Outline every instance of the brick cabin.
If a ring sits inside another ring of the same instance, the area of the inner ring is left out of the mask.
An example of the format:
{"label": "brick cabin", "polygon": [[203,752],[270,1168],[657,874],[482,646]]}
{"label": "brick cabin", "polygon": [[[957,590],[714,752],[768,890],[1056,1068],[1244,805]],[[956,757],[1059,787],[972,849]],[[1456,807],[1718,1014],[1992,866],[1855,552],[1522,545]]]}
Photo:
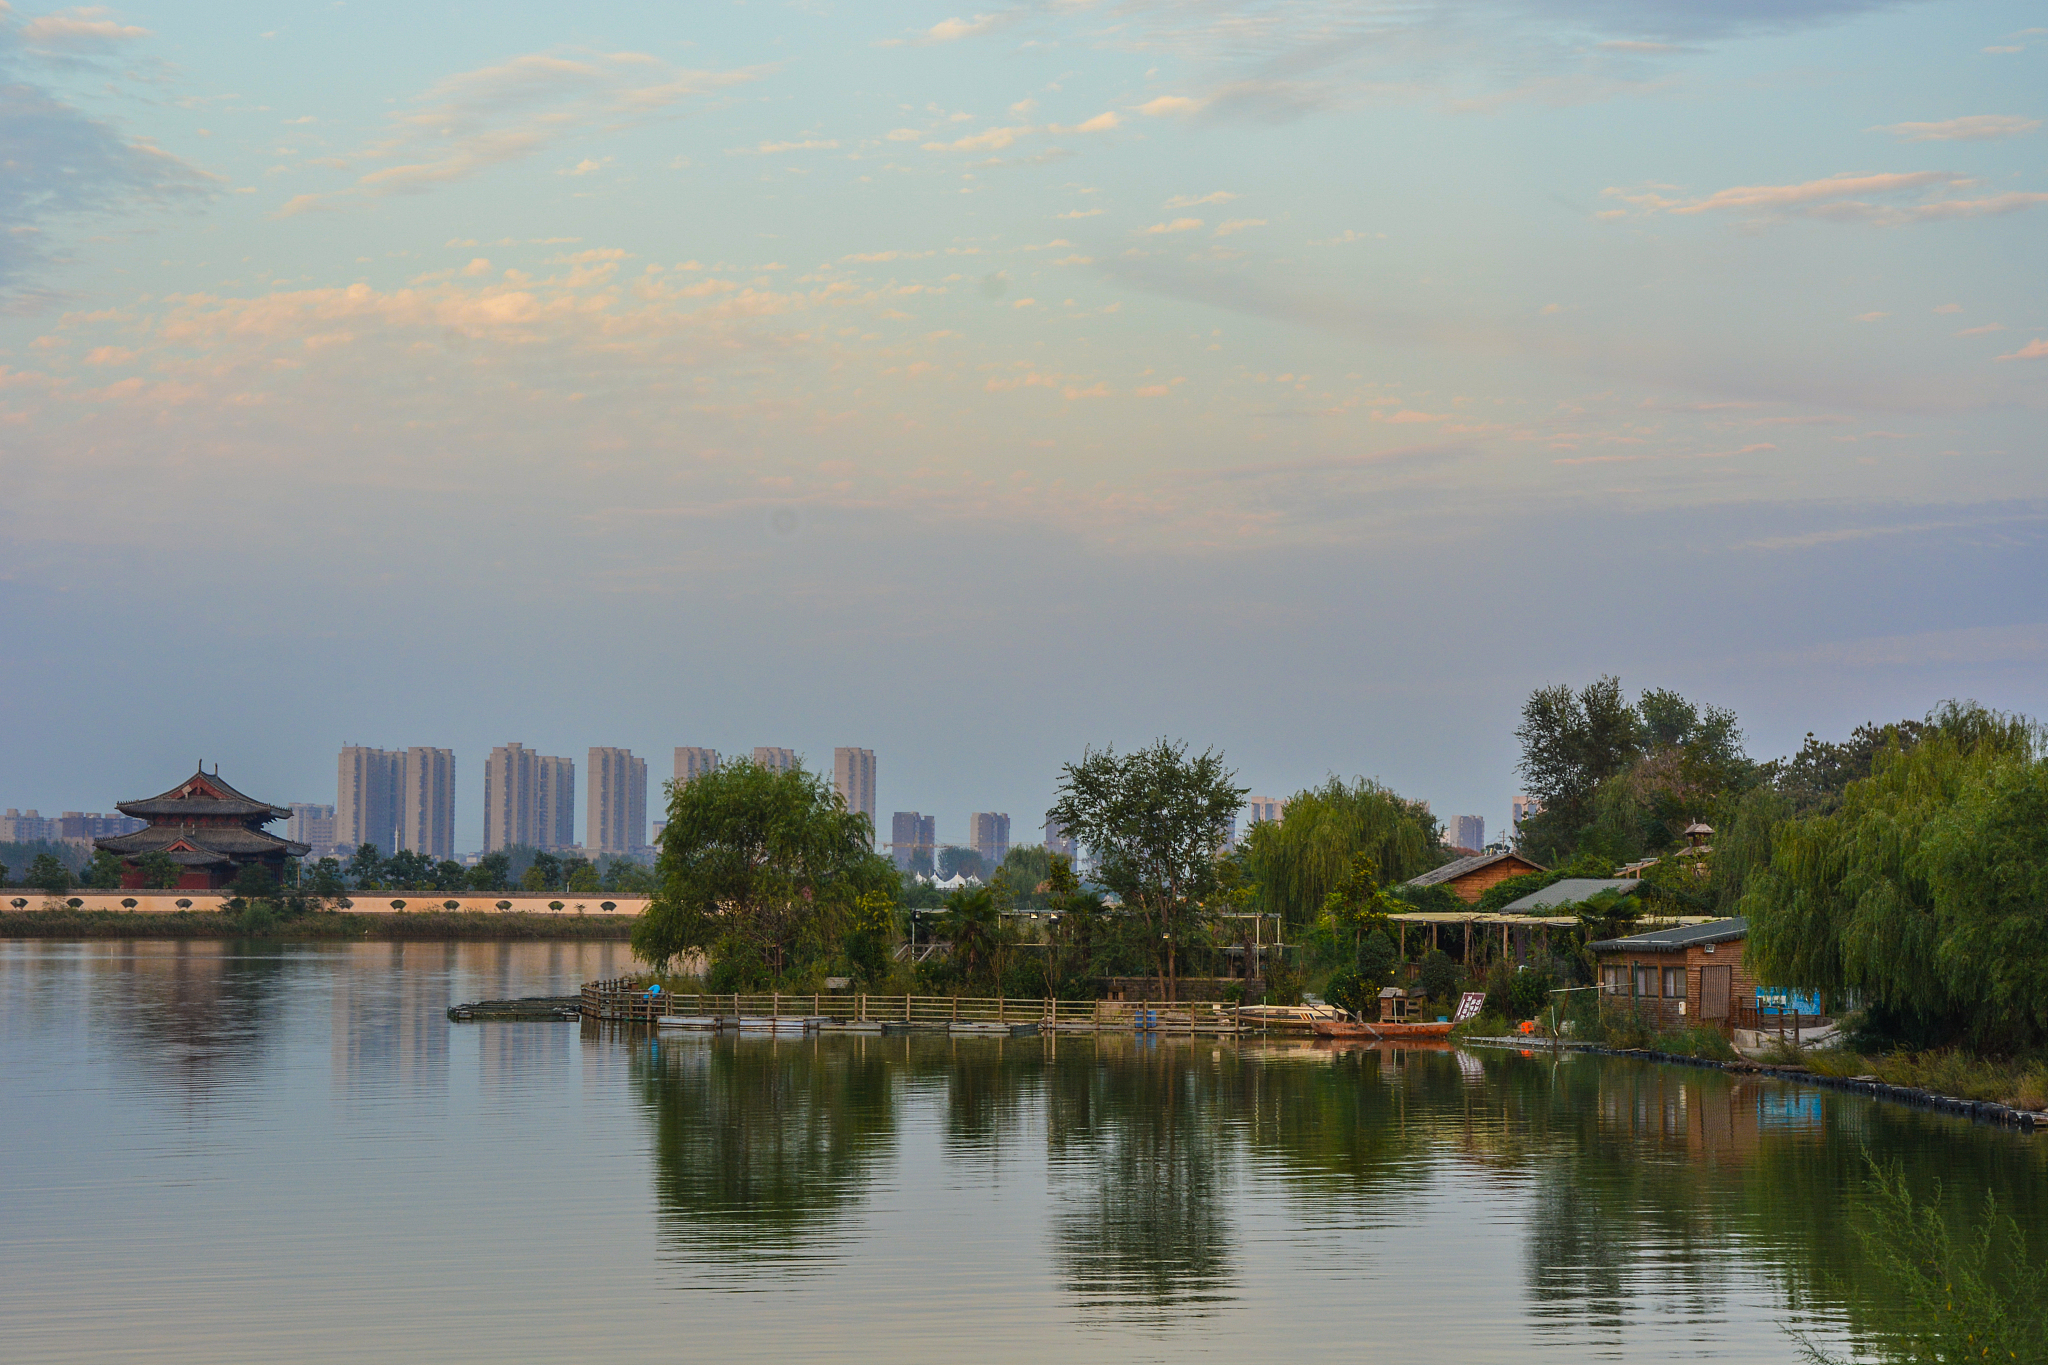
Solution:
{"label": "brick cabin", "polygon": [[1445,885],[1462,900],[1469,904],[1476,903],[1487,889],[1511,877],[1548,870],[1512,852],[1501,852],[1463,857],[1409,879],[1407,884],[1420,886]]}
{"label": "brick cabin", "polygon": [[1757,984],[1742,963],[1747,920],[1736,917],[1595,942],[1590,947],[1598,961],[1598,982],[1603,1003],[1631,1002],[1646,1013],[1653,1013],[1662,1027],[1681,1027],[1693,1023],[1707,1023],[1725,1030],[1732,1028],[1738,1008],[1755,1008]]}

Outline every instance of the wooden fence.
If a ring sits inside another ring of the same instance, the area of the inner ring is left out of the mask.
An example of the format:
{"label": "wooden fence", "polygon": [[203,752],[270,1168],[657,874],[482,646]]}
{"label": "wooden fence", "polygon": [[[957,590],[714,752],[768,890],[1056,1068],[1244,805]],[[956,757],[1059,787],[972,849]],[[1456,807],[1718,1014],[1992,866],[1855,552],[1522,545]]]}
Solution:
{"label": "wooden fence", "polygon": [[650,994],[646,983],[627,978],[589,982],[581,988],[581,1011],[586,1018],[623,1023],[652,1024],[665,1015],[724,1020],[802,1018],[827,1019],[839,1024],[895,1024],[940,1030],[962,1025],[1036,1024],[1043,1028],[1231,1034],[1241,1031],[1235,1013],[1208,1003],[1178,1003],[1167,1007],[1156,1003],[833,993],[788,993]]}

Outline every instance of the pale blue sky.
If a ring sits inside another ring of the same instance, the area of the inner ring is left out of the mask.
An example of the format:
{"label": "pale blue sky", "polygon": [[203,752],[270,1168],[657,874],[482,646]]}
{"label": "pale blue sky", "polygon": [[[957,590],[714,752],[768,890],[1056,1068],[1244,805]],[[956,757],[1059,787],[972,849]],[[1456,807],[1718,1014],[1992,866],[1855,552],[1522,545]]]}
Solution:
{"label": "pale blue sky", "polygon": [[1176,735],[1220,746],[1262,793],[1360,772],[1499,827],[1512,786],[1514,712],[1530,687],[1610,671],[1738,708],[1760,757],[1957,694],[2040,714],[2048,639],[2043,564],[2047,22],[2039,5],[1806,3],[1152,3],[425,6],[351,3],[0,9],[0,521],[9,644],[3,804],[96,809],[170,784],[200,754],[273,799],[329,799],[339,742],[454,746],[473,841],[487,748],[513,738],[553,753],[625,743],[663,773],[674,744],[875,747],[883,808],[933,811],[954,838],[972,809],[1009,809],[1023,833],[1082,744]]}

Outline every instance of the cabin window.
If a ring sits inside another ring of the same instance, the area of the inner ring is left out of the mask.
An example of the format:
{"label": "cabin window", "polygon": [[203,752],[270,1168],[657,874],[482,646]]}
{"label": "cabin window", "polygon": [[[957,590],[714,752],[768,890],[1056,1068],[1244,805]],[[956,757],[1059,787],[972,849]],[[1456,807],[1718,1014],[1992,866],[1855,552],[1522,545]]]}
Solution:
{"label": "cabin window", "polygon": [[1682,967],[1665,967],[1663,971],[1664,997],[1683,999],[1686,993],[1686,970]]}
{"label": "cabin window", "polygon": [[1654,997],[1658,995],[1659,973],[1657,967],[1638,964],[1635,968],[1635,995],[1639,997]]}
{"label": "cabin window", "polygon": [[1602,967],[1602,980],[1604,993],[1616,996],[1626,995],[1627,991],[1627,969],[1619,965],[1607,965]]}

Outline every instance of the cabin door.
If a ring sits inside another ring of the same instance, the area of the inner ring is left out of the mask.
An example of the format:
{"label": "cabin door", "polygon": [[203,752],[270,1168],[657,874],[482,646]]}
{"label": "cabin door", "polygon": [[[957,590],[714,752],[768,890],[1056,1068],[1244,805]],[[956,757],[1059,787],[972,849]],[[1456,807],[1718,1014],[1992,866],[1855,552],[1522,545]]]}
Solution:
{"label": "cabin door", "polygon": [[1704,966],[1701,970],[1701,1017],[1707,1020],[1724,1020],[1729,1017],[1731,969],[1728,965],[1715,966]]}

